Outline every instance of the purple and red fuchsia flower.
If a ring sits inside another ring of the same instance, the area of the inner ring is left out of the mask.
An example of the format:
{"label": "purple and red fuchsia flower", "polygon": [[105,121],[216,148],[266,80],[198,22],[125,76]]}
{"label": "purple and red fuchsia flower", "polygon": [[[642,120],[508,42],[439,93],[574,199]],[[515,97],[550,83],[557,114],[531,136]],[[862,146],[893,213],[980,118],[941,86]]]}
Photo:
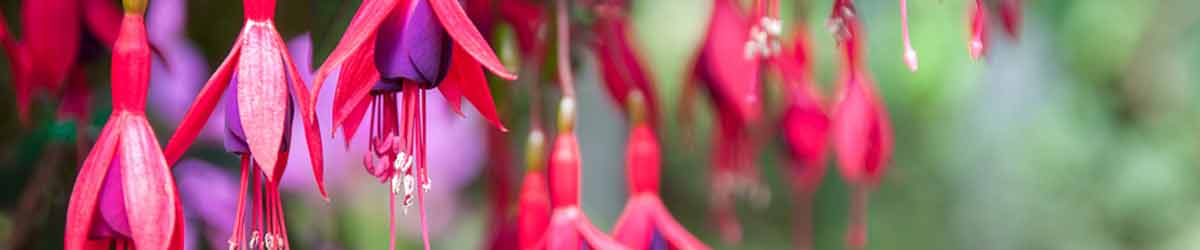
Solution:
{"label": "purple and red fuchsia flower", "polygon": [[426,146],[425,92],[437,87],[456,112],[461,112],[461,99],[465,97],[485,118],[500,130],[505,130],[499,119],[481,66],[503,78],[511,80],[517,77],[506,70],[458,2],[453,0],[379,0],[363,2],[339,44],[317,72],[315,90],[319,91],[321,82],[334,70],[341,70],[334,99],[333,129],[342,129],[346,138],[352,138],[370,106],[369,151],[364,157],[364,166],[368,172],[391,186],[389,249],[395,249],[395,199],[398,195],[404,212],[416,202],[419,207],[425,248],[429,249],[429,239],[425,221],[423,195],[432,185],[425,156]]}
{"label": "purple and red fuchsia flower", "polygon": [[125,0],[125,13],[117,40],[114,46],[112,76],[114,110],[98,139],[82,166],[71,196],[64,239],[64,249],[83,249],[183,249],[184,216],[173,178],[145,115],[146,96],[149,82],[151,49],[148,43],[143,15],[147,2],[139,0]]}
{"label": "purple and red fuchsia flower", "polygon": [[[311,95],[275,27],[273,19],[275,6],[275,0],[245,0],[244,4],[246,22],[229,55],[206,84],[167,145],[166,154],[169,163],[177,161],[205,125],[221,98],[225,98],[225,149],[241,157],[241,178],[237,214],[229,243],[231,249],[264,248],[289,248],[285,222],[279,196],[279,182],[286,168],[289,149],[292,114],[298,109],[305,132],[315,179],[320,193],[326,198],[322,170],[322,150],[315,113],[311,112],[312,104]],[[247,205],[252,206],[248,219],[245,210]]]}

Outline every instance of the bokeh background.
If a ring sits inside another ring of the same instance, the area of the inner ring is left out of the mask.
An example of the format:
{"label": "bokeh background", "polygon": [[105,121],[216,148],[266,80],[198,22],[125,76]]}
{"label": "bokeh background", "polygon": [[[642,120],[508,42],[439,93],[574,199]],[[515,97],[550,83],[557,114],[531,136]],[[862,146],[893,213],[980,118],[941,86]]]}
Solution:
{"label": "bokeh background", "polygon": [[[862,0],[856,2],[867,29],[869,68],[880,86],[894,125],[896,148],[891,169],[870,200],[869,249],[1200,249],[1200,81],[1200,0],[1026,0],[1019,40],[993,33],[989,55],[975,62],[966,51],[968,10],[973,0],[909,0],[911,31],[921,61],[920,72],[909,72],[902,61],[898,1]],[[711,4],[697,0],[636,0],[631,11],[636,43],[659,88],[665,126],[660,129],[664,150],[663,195],[669,209],[689,229],[717,249],[790,249],[793,206],[784,170],[782,143],[771,129],[760,132],[766,142],[756,160],[771,191],[769,204],[738,203],[746,232],[741,245],[724,244],[707,218],[711,107],[702,104],[691,130],[680,129],[675,113],[685,71],[704,33]],[[0,248],[59,249],[67,201],[81,153],[75,149],[75,127],[82,124],[86,141],[95,137],[111,109],[108,87],[108,52],[97,46],[86,47],[84,55],[93,93],[91,119],[81,123],[55,121],[56,102],[37,98],[31,127],[19,124],[10,83],[0,89],[0,175]],[[299,249],[380,249],[387,245],[387,188],[362,171],[360,153],[345,153],[344,144],[325,144],[332,203],[322,203],[311,183],[309,166],[293,164],[283,184],[290,238]],[[445,124],[430,127],[435,189],[430,208],[435,249],[470,249],[481,247],[488,215],[485,167],[505,158],[488,156],[487,126],[471,111],[461,120],[444,109],[430,116]],[[171,59],[190,63],[190,71],[169,70],[167,79],[154,82],[150,117],[161,142],[168,138],[196,90],[227,52],[243,20],[239,0],[151,0],[151,14],[163,16],[175,27],[173,38],[191,58]],[[579,94],[579,138],[583,154],[583,208],[601,229],[610,230],[624,203],[623,151],[628,126],[600,85],[597,65],[579,40],[574,51]],[[225,204],[235,199],[237,159],[222,152],[219,137],[201,138],[175,172],[189,217],[189,241],[196,249],[223,248],[233,208]],[[293,53],[310,37],[311,55],[318,66],[336,43],[359,2],[327,0],[279,0],[278,25],[286,40],[294,38]],[[784,31],[801,24],[811,31],[815,54],[815,78],[828,96],[839,68],[831,35],[824,28],[832,0],[783,0]],[[539,83],[547,96],[558,95],[546,77],[524,76],[517,84],[491,80],[510,131],[505,136],[511,155],[512,198],[519,180],[521,144],[529,130],[527,84]],[[814,200],[815,249],[842,249],[848,211],[848,191],[831,160],[825,180]],[[402,248],[418,248],[414,214],[403,218]],[[4,0],[0,6],[19,38],[20,0]],[[782,105],[774,88],[767,88],[767,119],[776,119]],[[8,70],[2,70],[0,81],[12,83]],[[586,31],[578,28],[577,39],[587,39]],[[498,34],[495,44],[512,40]],[[183,66],[159,62],[157,68]]]}

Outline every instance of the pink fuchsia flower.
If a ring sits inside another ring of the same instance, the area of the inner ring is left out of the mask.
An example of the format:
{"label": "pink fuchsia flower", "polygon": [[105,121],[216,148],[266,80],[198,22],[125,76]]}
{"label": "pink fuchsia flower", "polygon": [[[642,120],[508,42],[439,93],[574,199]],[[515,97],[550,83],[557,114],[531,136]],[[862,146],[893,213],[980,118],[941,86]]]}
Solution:
{"label": "pink fuchsia flower", "polygon": [[574,102],[572,98],[564,98],[560,106],[558,135],[550,155],[549,168],[551,215],[544,236],[544,249],[627,249],[620,242],[596,228],[584,213],[580,205],[581,160],[576,136],[574,130]]}
{"label": "pink fuchsia flower", "polygon": [[793,201],[796,207],[794,238],[796,249],[812,249],[811,222],[811,211],[813,195],[820,185],[825,174],[825,163],[826,149],[830,127],[830,121],[812,78],[810,42],[808,33],[801,28],[793,35],[796,39],[794,46],[784,49],[792,52],[773,59],[772,63],[783,78],[782,87],[786,92],[784,96],[787,104],[779,124],[786,145]]}
{"label": "pink fuchsia flower", "polygon": [[[426,156],[426,102],[426,90],[438,88],[454,111],[461,113],[461,101],[464,97],[493,125],[503,130],[480,66],[503,78],[511,80],[516,77],[505,69],[456,0],[415,0],[411,1],[379,0],[363,2],[338,46],[315,75],[317,92],[328,74],[340,68],[340,74],[334,98],[333,130],[341,129],[348,139],[355,133],[370,106],[372,111],[368,154],[363,158],[367,171],[384,182],[391,182],[393,195],[400,196],[405,209],[416,202],[419,206],[425,249],[429,248],[423,198],[432,185]],[[394,232],[389,242],[389,249],[394,249]],[[395,217],[390,215],[392,232],[395,228]]]}
{"label": "pink fuchsia flower", "polygon": [[842,53],[843,66],[838,101],[835,105],[832,118],[832,127],[834,147],[843,179],[852,185],[853,189],[849,230],[847,237],[849,247],[853,249],[861,249],[865,247],[866,239],[866,219],[867,193],[877,185],[887,169],[892,153],[892,133],[886,109],[874,86],[862,61],[864,57],[862,47],[865,36],[851,0],[839,0],[835,2],[829,24]]}
{"label": "pink fuchsia flower", "polygon": [[127,11],[114,47],[112,72],[114,111],[100,136],[82,166],[70,200],[64,243],[64,249],[88,249],[107,248],[114,245],[118,248],[131,247],[154,249],[183,249],[184,219],[175,183],[144,113],[150,68],[150,48],[147,42],[143,16],[145,1],[127,0],[125,4]]}
{"label": "pink fuchsia flower", "polygon": [[[274,26],[275,0],[245,0],[246,23],[230,54],[206,84],[168,144],[166,152],[168,163],[177,160],[196,137],[211,115],[222,95],[226,95],[226,149],[241,156],[242,173],[237,216],[230,242],[231,248],[288,246],[287,235],[278,193],[279,181],[287,165],[290,122],[294,106],[298,107],[305,132],[315,179],[322,197],[327,197],[324,189],[322,149],[310,94]],[[243,218],[246,201],[253,201],[252,216],[248,221]],[[255,189],[248,200],[245,196],[248,185]]]}
{"label": "pink fuchsia flower", "polygon": [[660,154],[659,146],[653,130],[643,116],[645,105],[637,91],[634,95],[628,98],[630,103],[631,122],[635,124],[630,135],[626,153],[626,173],[630,196],[625,208],[614,226],[613,237],[625,245],[637,249],[710,249],[678,223],[667,209],[659,196]]}

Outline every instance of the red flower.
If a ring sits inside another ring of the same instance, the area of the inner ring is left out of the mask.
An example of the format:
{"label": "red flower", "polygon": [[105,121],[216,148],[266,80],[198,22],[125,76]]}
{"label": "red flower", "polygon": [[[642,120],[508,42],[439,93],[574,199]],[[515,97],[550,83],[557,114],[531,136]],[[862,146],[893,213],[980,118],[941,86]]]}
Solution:
{"label": "red flower", "polygon": [[[323,158],[318,126],[310,94],[274,25],[275,0],[244,0],[246,23],[229,55],[206,84],[167,145],[166,156],[169,163],[175,162],[195,139],[223,95],[227,95],[227,132],[231,133],[226,142],[227,149],[242,156],[241,191],[239,197],[238,216],[230,242],[232,248],[287,246],[286,228],[278,195],[278,183],[286,166],[292,106],[298,106],[305,133],[312,166],[319,191],[327,199],[323,179]],[[247,200],[254,200],[250,240],[245,239],[243,211]],[[254,187],[253,197],[246,199],[247,182]],[[236,87],[228,88],[232,84]]]}
{"label": "red flower", "polygon": [[114,47],[112,76],[114,111],[82,166],[71,196],[64,239],[64,249],[100,249],[134,247],[145,249],[183,249],[184,216],[174,181],[144,112],[150,68],[150,50],[146,36],[143,14],[145,2],[126,0],[127,11]]}
{"label": "red flower", "polygon": [[[981,0],[977,0],[970,11],[969,28],[968,48],[972,58],[977,59],[987,53],[988,47],[988,40],[989,24],[988,6]],[[999,10],[1000,20],[1006,34],[1011,38],[1018,38],[1022,19],[1022,0],[999,0]]]}
{"label": "red flower", "polygon": [[544,244],[545,249],[626,249],[623,245],[595,227],[586,216],[579,205],[580,199],[580,157],[578,144],[574,131],[574,101],[570,98],[564,98],[560,105],[559,122],[559,133],[550,156],[549,172],[550,184],[550,200],[553,207],[551,217],[545,233]]}
{"label": "red flower", "polygon": [[811,215],[812,197],[820,185],[825,174],[825,155],[830,123],[829,117],[825,112],[820,96],[815,88],[812,77],[811,60],[811,52],[809,48],[809,34],[802,29],[795,32],[796,42],[789,57],[783,56],[771,60],[783,78],[783,88],[787,93],[785,97],[787,105],[780,122],[786,144],[790,168],[790,180],[796,208],[795,239],[797,249],[812,249],[811,226]]}
{"label": "red flower", "polygon": [[853,249],[862,249],[866,242],[866,229],[865,220],[867,192],[878,184],[887,169],[892,153],[892,133],[886,110],[862,62],[862,50],[864,35],[852,2],[848,0],[839,0],[835,2],[829,22],[835,34],[835,38],[842,50],[843,67],[838,101],[834,109],[832,123],[834,146],[843,179],[854,188],[851,209],[851,221],[847,238],[849,246]]}
{"label": "red flower", "polygon": [[627,246],[637,249],[710,249],[679,224],[667,209],[659,196],[660,156],[659,146],[653,130],[640,114],[644,108],[639,93],[627,98],[630,103],[631,122],[635,124],[630,135],[626,153],[626,173],[629,186],[630,197],[622,213],[614,226],[613,237]]}
{"label": "red flower", "polygon": [[526,250],[531,249],[545,249],[544,237],[550,219],[551,205],[547,187],[545,171],[543,167],[545,159],[544,153],[544,135],[540,129],[535,128],[531,131],[526,149],[526,170],[519,196],[517,222],[518,229],[517,242],[518,249]]}
{"label": "red flower", "polygon": [[[325,77],[335,70],[341,70],[334,99],[334,131],[341,128],[346,138],[353,137],[369,106],[372,110],[369,153],[364,158],[364,164],[368,172],[385,182],[391,182],[393,196],[402,196],[401,201],[405,209],[414,203],[419,203],[425,247],[429,248],[428,233],[425,229],[423,191],[413,193],[417,186],[426,191],[431,187],[425,159],[425,91],[436,87],[443,93],[455,111],[460,112],[461,100],[464,96],[484,117],[501,130],[505,130],[499,119],[481,66],[501,77],[509,80],[517,78],[505,69],[456,0],[376,0],[363,2],[338,45],[316,74],[314,90],[318,91]],[[388,249],[394,248],[394,237],[392,237]],[[401,95],[399,102],[401,108],[397,110],[397,95]],[[393,231],[395,218],[390,218]]]}

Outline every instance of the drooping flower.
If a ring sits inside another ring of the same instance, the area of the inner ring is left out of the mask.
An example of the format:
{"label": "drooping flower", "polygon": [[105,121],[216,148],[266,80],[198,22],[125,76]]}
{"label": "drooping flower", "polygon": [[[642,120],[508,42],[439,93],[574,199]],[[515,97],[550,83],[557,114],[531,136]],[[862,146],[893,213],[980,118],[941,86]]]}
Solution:
{"label": "drooping flower", "polygon": [[64,249],[106,249],[113,245],[119,249],[136,247],[143,249],[183,249],[184,226],[182,209],[173,178],[144,113],[150,69],[150,48],[147,42],[143,14],[146,1],[125,0],[126,12],[114,47],[112,77],[114,111],[81,168],[73,190],[68,210]]}
{"label": "drooping flower", "polygon": [[[246,22],[229,55],[206,84],[167,145],[166,154],[168,162],[175,162],[194,140],[223,96],[225,97],[225,149],[241,157],[241,182],[237,215],[229,243],[231,248],[289,247],[278,190],[281,177],[287,165],[292,115],[297,108],[304,128],[315,180],[322,197],[326,197],[322,172],[323,158],[318,126],[309,92],[284,43],[274,26],[275,0],[245,0],[244,4]],[[246,202],[253,202],[251,218],[245,219]],[[253,192],[246,198],[248,187],[253,187]]]}
{"label": "drooping flower", "polygon": [[549,162],[550,200],[552,207],[549,223],[546,229],[544,237],[544,249],[627,249],[624,245],[594,226],[585,214],[580,206],[581,178],[581,161],[577,139],[574,130],[575,103],[570,96],[561,101],[559,111],[559,131],[551,153]]}
{"label": "drooping flower", "polygon": [[796,41],[789,56],[776,57],[772,61],[783,79],[782,88],[786,91],[785,98],[787,105],[781,118],[780,124],[787,151],[793,201],[796,207],[794,238],[796,249],[812,249],[811,214],[812,200],[825,174],[825,155],[830,123],[829,118],[824,109],[820,96],[814,86],[811,67],[811,53],[808,40],[808,33],[801,29],[795,32]]}
{"label": "drooping flower", "polygon": [[[370,107],[369,153],[364,156],[364,164],[368,172],[384,182],[390,182],[393,196],[400,196],[404,211],[416,202],[419,206],[425,249],[430,248],[424,213],[423,194],[432,187],[426,160],[426,91],[437,87],[454,110],[461,113],[461,99],[465,97],[490,123],[504,131],[480,66],[503,78],[511,80],[516,77],[505,69],[456,0],[378,0],[363,2],[338,45],[317,72],[315,89],[319,91],[321,82],[334,70],[341,69],[334,98],[333,131],[341,129],[346,138],[352,137]],[[389,237],[389,249],[394,249],[395,217],[390,215],[392,232]]]}
{"label": "drooping flower", "polygon": [[867,193],[877,185],[889,166],[892,152],[892,133],[886,109],[874,86],[862,61],[864,57],[862,47],[865,36],[851,0],[837,0],[834,5],[829,25],[840,48],[843,65],[838,101],[835,105],[832,118],[832,127],[834,147],[843,179],[853,187],[849,232],[847,236],[848,245],[852,249],[863,249],[866,243],[866,225]]}
{"label": "drooping flower", "polygon": [[[782,48],[779,39],[782,28],[778,18],[762,15],[767,12],[759,0],[755,2],[754,16],[742,12],[738,2],[730,0],[714,0],[707,32],[692,68],[692,81],[684,85],[696,84],[710,95],[715,112],[712,162],[710,176],[712,197],[710,211],[723,240],[731,243],[741,241],[741,226],[736,214],[734,203],[735,193],[745,193],[758,203],[765,202],[765,190],[759,179],[753,158],[757,151],[755,143],[749,132],[750,128],[760,119],[761,113],[759,98],[759,73],[762,59],[778,54]],[[689,117],[692,87],[686,85],[683,100],[688,102],[681,105],[685,110],[680,112]]]}
{"label": "drooping flower", "polygon": [[626,173],[630,198],[614,226],[613,237],[625,245],[637,249],[710,249],[690,233],[672,216],[659,195],[660,155],[659,145],[653,129],[646,120],[644,112],[646,108],[640,93],[635,91],[627,98],[633,126],[626,149]]}
{"label": "drooping flower", "polygon": [[525,157],[526,167],[518,199],[517,229],[517,247],[522,250],[533,249],[545,249],[544,237],[549,224],[551,209],[551,203],[546,182],[547,178],[544,168],[544,162],[547,158],[544,154],[545,136],[539,128],[535,127],[529,134],[525,150]]}

